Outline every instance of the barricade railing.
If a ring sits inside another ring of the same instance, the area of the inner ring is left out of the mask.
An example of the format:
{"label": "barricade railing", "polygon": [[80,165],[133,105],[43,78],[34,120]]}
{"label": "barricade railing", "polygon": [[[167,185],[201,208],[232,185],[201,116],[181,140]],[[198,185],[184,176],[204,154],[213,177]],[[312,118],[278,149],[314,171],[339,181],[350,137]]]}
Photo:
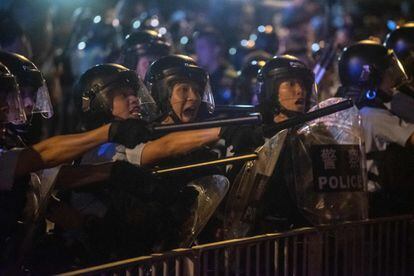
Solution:
{"label": "barricade railing", "polygon": [[164,253],[130,259],[70,272],[62,275],[196,275],[413,275],[414,255],[413,233],[414,227],[414,216],[399,216],[331,225],[297,229],[288,232],[267,234],[248,238],[230,240],[196,246],[186,249],[179,249]]}

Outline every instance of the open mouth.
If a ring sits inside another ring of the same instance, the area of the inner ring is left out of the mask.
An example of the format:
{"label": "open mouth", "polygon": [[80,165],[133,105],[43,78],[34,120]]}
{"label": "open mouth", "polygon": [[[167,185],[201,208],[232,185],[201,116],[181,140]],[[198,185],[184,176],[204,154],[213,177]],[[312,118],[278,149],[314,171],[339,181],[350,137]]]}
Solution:
{"label": "open mouth", "polygon": [[297,105],[304,105],[305,103],[305,99],[303,98],[301,98],[295,101],[296,106]]}
{"label": "open mouth", "polygon": [[131,109],[130,112],[131,117],[136,118],[140,117],[141,114],[140,111],[139,107],[135,107]]}
{"label": "open mouth", "polygon": [[196,108],[191,106],[192,107],[185,108],[183,112],[181,113],[186,117],[190,117],[190,118],[194,117],[196,112]]}

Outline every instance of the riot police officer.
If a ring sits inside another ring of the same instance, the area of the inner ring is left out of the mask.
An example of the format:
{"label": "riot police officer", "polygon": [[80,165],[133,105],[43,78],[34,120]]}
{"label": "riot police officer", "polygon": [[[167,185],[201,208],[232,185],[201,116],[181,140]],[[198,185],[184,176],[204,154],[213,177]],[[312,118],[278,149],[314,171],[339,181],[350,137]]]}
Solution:
{"label": "riot police officer", "polygon": [[[129,165],[128,169],[110,179],[113,182],[127,185],[111,185],[125,188],[113,189],[103,197],[96,193],[85,200],[85,194],[77,194],[72,199],[73,206],[101,217],[101,221],[109,228],[98,230],[99,236],[104,237],[115,232],[108,229],[116,229],[117,237],[123,240],[111,245],[111,240],[102,240],[94,245],[107,244],[106,252],[108,256],[108,250],[119,256],[147,253],[151,250],[167,249],[176,246],[189,237],[183,237],[180,229],[192,210],[191,207],[199,194],[193,189],[186,186],[188,182],[199,176],[192,171],[186,178],[181,176],[159,179],[148,175],[137,184],[124,176],[136,170],[142,171],[142,169]],[[209,88],[207,75],[191,58],[183,56],[166,56],[153,63],[147,74],[147,81],[160,109],[157,120],[164,123],[173,122],[193,122],[198,119],[201,102],[205,102],[206,110],[212,111],[214,104]],[[137,85],[139,80],[136,73],[120,65],[107,64],[93,67],[82,76],[77,86],[78,106],[82,114],[82,125],[85,130],[115,119],[124,120],[134,115],[134,109],[124,96],[124,105],[116,104],[118,95],[124,95],[125,91],[145,91],[142,84]],[[123,160],[140,167],[162,166],[161,162],[168,167],[190,159],[186,154],[217,140],[219,136],[219,128],[212,129],[171,133],[160,138],[154,137],[150,141],[131,148],[111,144],[98,148],[84,156],[82,163],[93,163],[100,161]],[[139,102],[150,104],[154,102],[145,101],[145,97],[152,99],[147,93],[134,94]],[[111,200],[109,205],[104,203],[108,196]],[[205,170],[202,175],[211,174],[211,171]],[[203,155],[192,155],[194,161],[199,161],[194,158]],[[86,202],[87,208],[81,207]],[[136,218],[132,214],[140,215]],[[171,160],[175,158],[175,163]]]}
{"label": "riot police officer", "polygon": [[120,59],[120,63],[132,70],[135,70],[140,78],[144,79],[148,68],[151,63],[156,60],[171,53],[171,47],[169,43],[161,36],[157,32],[153,30],[142,30],[127,35],[123,46]]}
{"label": "riot police officer", "polygon": [[20,137],[23,142],[31,144],[40,141],[42,125],[42,121],[41,118],[51,118],[53,114],[53,110],[47,86],[44,77],[35,64],[25,57],[19,54],[0,51],[0,62],[6,65],[17,79],[21,93],[22,101],[26,114],[28,117],[28,125],[11,126],[16,134]]}
{"label": "riot police officer", "polygon": [[235,101],[236,104],[249,104],[258,105],[258,88],[257,75],[259,70],[264,66],[267,61],[271,59],[271,55],[266,52],[262,51],[255,51],[246,56],[246,60],[243,65],[241,71],[237,72],[240,73],[235,81],[235,90],[236,94]]}
{"label": "riot police officer", "polygon": [[406,122],[391,112],[389,104],[396,89],[408,80],[403,68],[392,50],[388,49],[374,41],[368,40],[363,40],[344,49],[339,60],[339,74],[342,86],[339,94],[352,98],[360,111],[365,139],[365,146],[368,160],[367,164],[368,174],[368,190],[373,193],[373,209],[377,215],[389,212],[386,207],[394,208],[397,213],[410,207],[411,199],[404,198],[412,188],[408,184],[412,178],[411,165],[413,156],[408,146],[414,145],[414,125]]}
{"label": "riot police officer", "polygon": [[[38,189],[42,189],[42,184],[37,176],[30,175],[30,173],[69,162],[77,158],[90,149],[109,140],[109,132],[112,132],[111,136],[114,141],[121,143],[117,136],[121,136],[123,141],[128,136],[132,143],[141,141],[136,135],[135,126],[130,121],[107,124],[85,133],[72,135],[52,137],[30,147],[9,149],[3,138],[10,124],[25,124],[26,118],[16,79],[5,66],[1,65],[0,110],[1,125],[0,176],[0,194],[1,198],[0,213],[0,218],[2,222],[1,241],[2,253],[0,266],[2,273],[18,273],[14,269],[19,269],[22,264],[24,256],[30,248],[31,240],[32,223],[36,224],[37,221],[42,219],[39,205],[48,202],[40,199]],[[121,131],[125,134],[127,130],[130,134],[120,135]],[[24,222],[19,224],[18,220]]]}
{"label": "riot police officer", "polygon": [[[267,62],[263,68],[259,71],[258,78],[260,89],[259,101],[261,112],[265,125],[271,125],[274,123],[280,122],[288,118],[302,114],[310,108],[312,95],[314,92],[314,76],[312,72],[304,63],[294,56],[286,55],[281,56],[277,56]],[[270,135],[275,134],[270,132]]]}
{"label": "riot police officer", "polygon": [[395,93],[391,102],[391,110],[406,121],[412,123],[414,122],[414,50],[414,22],[409,22],[399,27],[388,34],[384,44],[388,49],[392,49],[402,64],[410,80],[410,82],[403,85],[399,88],[397,93]]}
{"label": "riot police officer", "polygon": [[[278,132],[272,127],[279,122],[303,114],[309,109],[311,97],[314,90],[314,74],[304,63],[294,56],[282,55],[270,59],[258,72],[259,94],[259,109],[263,118],[263,133],[268,140],[262,148],[265,152],[257,162],[261,162],[256,168],[264,167],[266,169],[257,173],[257,179],[260,176],[260,188],[252,190],[253,196],[246,194],[237,195],[239,185],[252,186],[251,179],[255,178],[256,169],[251,170],[253,174],[243,180],[243,174],[230,194],[227,210],[228,222],[224,222],[228,237],[238,237],[250,234],[261,234],[276,231],[282,231],[309,224],[299,210],[296,201],[293,167],[297,165],[292,163],[292,148],[289,140],[295,135],[295,129],[287,131]],[[243,219],[233,217],[232,212],[237,213],[237,210],[230,211],[240,203],[244,205],[235,209],[249,210],[241,215]],[[249,176],[248,168],[241,172]],[[247,206],[242,201],[248,202]]]}

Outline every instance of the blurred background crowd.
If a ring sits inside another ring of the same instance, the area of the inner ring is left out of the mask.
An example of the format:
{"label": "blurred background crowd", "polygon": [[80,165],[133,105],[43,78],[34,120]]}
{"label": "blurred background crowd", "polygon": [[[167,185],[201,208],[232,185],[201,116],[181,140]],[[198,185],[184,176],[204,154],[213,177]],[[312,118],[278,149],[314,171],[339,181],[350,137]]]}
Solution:
{"label": "blurred background crowd", "polygon": [[291,54],[300,58],[312,69],[323,63],[329,67],[319,86],[319,97],[326,98],[335,94],[339,85],[336,69],[337,56],[342,48],[353,42],[374,36],[383,41],[386,34],[414,16],[413,3],[408,0],[399,1],[381,0],[377,1],[359,0],[291,0],[287,1],[241,0],[183,0],[179,1],[117,0],[1,0],[0,5],[0,48],[7,51],[19,53],[33,60],[46,77],[56,115],[47,121],[41,117],[33,118],[32,124],[37,126],[38,133],[32,137],[34,143],[45,137],[76,131],[76,115],[74,109],[72,90],[74,84],[83,73],[95,64],[108,63],[118,63],[122,51],[126,46],[126,35],[143,30],[154,30],[173,46],[173,52],[191,55],[210,75],[216,104],[257,104],[257,96],[244,93],[243,88],[251,84],[256,72],[249,77],[248,65],[253,60],[265,59],[276,54]]}

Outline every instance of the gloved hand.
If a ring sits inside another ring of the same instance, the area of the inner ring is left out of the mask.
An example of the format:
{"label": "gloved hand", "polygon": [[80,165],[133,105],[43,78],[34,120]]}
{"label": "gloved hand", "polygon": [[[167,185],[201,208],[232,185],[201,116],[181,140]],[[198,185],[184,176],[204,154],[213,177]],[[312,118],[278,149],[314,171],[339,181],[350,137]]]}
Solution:
{"label": "gloved hand", "polygon": [[254,150],[258,147],[264,144],[264,139],[263,134],[260,128],[253,128],[249,126],[230,126],[226,127],[222,127],[220,134],[220,138],[225,139],[225,145],[228,147],[233,146],[233,152],[237,154],[242,153],[248,153]]}
{"label": "gloved hand", "polygon": [[121,144],[128,148],[133,148],[139,144],[147,141],[153,139],[153,135],[151,125],[145,121],[137,119],[129,119],[125,120],[116,121],[112,122],[109,130],[108,141],[116,143]]}

